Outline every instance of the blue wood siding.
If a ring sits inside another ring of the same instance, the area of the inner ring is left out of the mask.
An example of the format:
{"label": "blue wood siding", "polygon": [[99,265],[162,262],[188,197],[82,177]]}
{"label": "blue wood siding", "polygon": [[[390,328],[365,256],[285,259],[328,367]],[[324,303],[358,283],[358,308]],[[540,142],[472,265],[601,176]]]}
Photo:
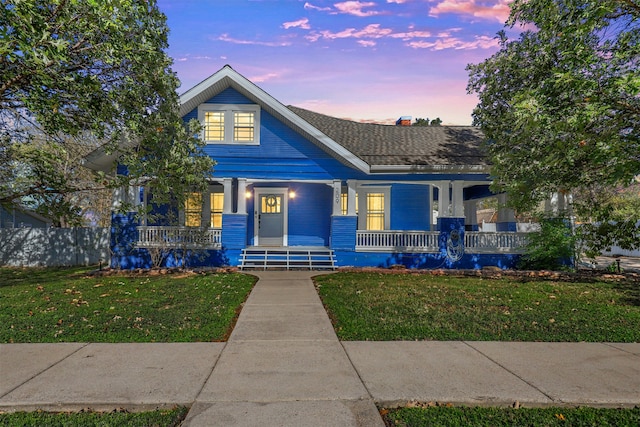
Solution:
{"label": "blue wood siding", "polygon": [[390,225],[392,230],[430,230],[430,214],[431,206],[429,198],[429,187],[425,185],[401,184],[393,184],[391,190],[391,223]]}
{"label": "blue wood siding", "polygon": [[288,246],[329,246],[329,235],[331,219],[331,200],[333,192],[332,188],[327,185],[321,184],[304,185],[296,184],[291,184],[288,189],[295,191],[297,197],[289,200]]}
{"label": "blue wood siding", "polygon": [[247,239],[247,226],[248,216],[243,214],[223,214],[222,219],[222,244],[225,249],[242,249],[246,247]]}
{"label": "blue wood siding", "polygon": [[[357,216],[332,216],[331,223],[331,248],[335,250],[346,251],[355,251],[356,243]],[[346,266],[350,264],[342,264]]]}
{"label": "blue wood siding", "polygon": [[481,269],[488,266],[494,266],[504,269],[512,269],[516,267],[517,263],[521,256],[517,254],[465,254],[461,260],[452,265],[441,254],[435,253],[384,252],[363,252],[339,251],[335,251],[337,266],[373,267],[388,268],[395,265],[403,265],[408,268],[415,269],[436,269],[443,268],[466,269]]}

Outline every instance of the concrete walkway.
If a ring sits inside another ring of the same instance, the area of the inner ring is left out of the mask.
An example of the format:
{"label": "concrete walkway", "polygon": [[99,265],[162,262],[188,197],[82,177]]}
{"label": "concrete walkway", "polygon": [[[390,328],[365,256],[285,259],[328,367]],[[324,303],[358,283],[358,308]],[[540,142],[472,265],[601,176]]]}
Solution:
{"label": "concrete walkway", "polygon": [[580,405],[623,407],[640,404],[640,344],[461,342],[339,342],[310,279],[316,272],[258,272],[259,280],[246,303],[229,341],[224,343],[118,344],[0,344],[0,410],[78,410],[88,408],[103,410],[122,408],[137,410],[186,405],[191,407],[184,426],[383,426],[375,405],[406,404],[409,400],[474,405],[510,405],[517,401],[523,406]]}

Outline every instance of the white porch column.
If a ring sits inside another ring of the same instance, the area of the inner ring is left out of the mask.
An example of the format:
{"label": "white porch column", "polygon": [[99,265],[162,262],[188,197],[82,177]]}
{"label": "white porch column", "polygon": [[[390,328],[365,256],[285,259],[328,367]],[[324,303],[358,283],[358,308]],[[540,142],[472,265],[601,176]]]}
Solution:
{"label": "white porch column", "polygon": [[452,209],[451,216],[461,218],[465,216],[463,195],[464,181],[452,181]]}
{"label": "white porch column", "polygon": [[347,216],[356,216],[356,196],[357,192],[356,188],[357,182],[356,180],[347,180],[348,189],[347,202]]}
{"label": "white porch column", "polygon": [[132,212],[136,208],[142,204],[139,197],[140,187],[135,185],[130,185],[118,188],[113,191],[112,208],[115,210],[120,208],[123,204],[128,204]]}
{"label": "white porch column", "polygon": [[233,198],[232,189],[233,191],[232,182],[232,178],[224,178],[223,181],[224,196],[223,209],[223,214],[229,214],[233,213]]}
{"label": "white porch column", "polygon": [[342,180],[333,180],[333,188],[332,211],[332,215],[337,216],[342,214],[341,203]]}
{"label": "white porch column", "polygon": [[557,192],[552,194],[550,198],[545,202],[545,212],[555,217],[560,216],[564,214],[568,214],[570,209],[570,203],[571,197],[566,193],[561,192]]}
{"label": "white porch column", "polygon": [[247,214],[246,201],[246,190],[247,182],[246,178],[238,178],[237,199],[237,214]]}
{"label": "white porch column", "polygon": [[450,204],[449,197],[449,182],[442,181],[434,184],[438,189],[438,217],[440,218],[449,216],[449,208]]}
{"label": "white porch column", "polygon": [[148,220],[148,210],[147,212],[148,204],[148,196],[149,188],[148,186],[144,186],[142,192],[143,190],[143,197],[142,204],[144,209],[144,213],[141,220],[141,225],[143,226],[147,226]]}

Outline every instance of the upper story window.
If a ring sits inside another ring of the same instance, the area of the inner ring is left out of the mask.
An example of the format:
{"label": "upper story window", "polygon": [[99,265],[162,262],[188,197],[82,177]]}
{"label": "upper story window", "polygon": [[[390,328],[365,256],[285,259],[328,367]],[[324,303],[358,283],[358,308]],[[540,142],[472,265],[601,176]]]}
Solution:
{"label": "upper story window", "polygon": [[201,104],[198,109],[198,115],[204,129],[203,136],[206,143],[229,144],[259,144],[260,114],[260,109],[258,105],[245,105]]}

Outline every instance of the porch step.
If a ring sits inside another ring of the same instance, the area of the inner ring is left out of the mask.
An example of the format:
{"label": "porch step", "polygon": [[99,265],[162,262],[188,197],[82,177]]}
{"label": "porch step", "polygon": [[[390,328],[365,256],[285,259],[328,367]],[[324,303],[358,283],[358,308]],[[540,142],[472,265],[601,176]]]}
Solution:
{"label": "porch step", "polygon": [[325,248],[247,248],[242,250],[240,270],[253,269],[284,269],[289,270],[294,269],[323,270],[335,270],[335,256],[332,250]]}

